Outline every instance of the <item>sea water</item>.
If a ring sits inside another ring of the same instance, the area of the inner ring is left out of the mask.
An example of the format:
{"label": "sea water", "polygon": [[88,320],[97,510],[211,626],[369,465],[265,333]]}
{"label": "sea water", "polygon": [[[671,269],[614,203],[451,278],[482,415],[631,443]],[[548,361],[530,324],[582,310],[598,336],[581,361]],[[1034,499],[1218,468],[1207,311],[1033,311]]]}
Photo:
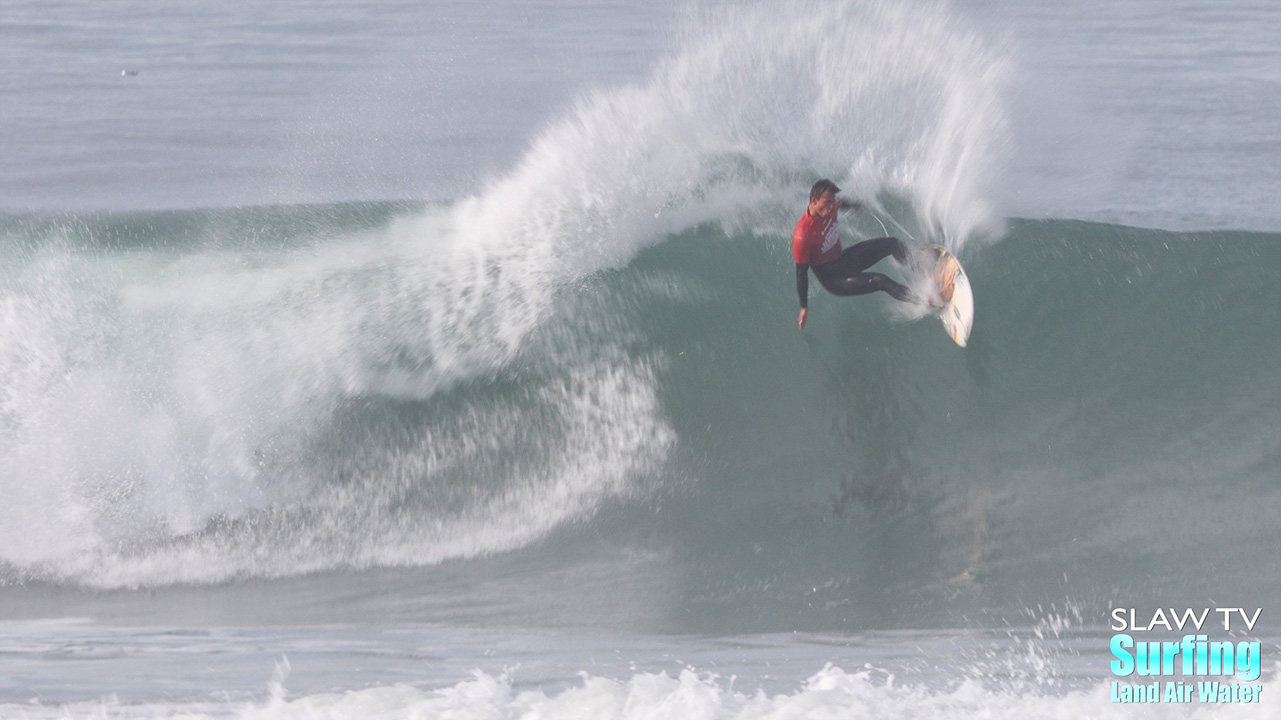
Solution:
{"label": "sea water", "polygon": [[[1281,11],[1269,4],[796,2],[782,3],[335,3],[315,1],[267,5],[8,4],[0,27],[0,649],[0,717],[1203,717],[1276,715],[1277,494],[1281,264],[1278,146]],[[810,325],[799,332],[788,238],[810,183],[828,175],[870,210],[842,218],[845,242],[893,231],[914,247],[940,241],[959,254],[975,287],[976,324],[969,348],[954,348],[932,318],[910,318],[881,297],[848,300],[812,293]],[[1112,672],[1113,608],[1149,618],[1209,610],[1206,627],[1123,628],[1139,641],[1260,641],[1259,703],[1114,702],[1152,680]],[[1260,611],[1252,627],[1218,625],[1218,608]]]}

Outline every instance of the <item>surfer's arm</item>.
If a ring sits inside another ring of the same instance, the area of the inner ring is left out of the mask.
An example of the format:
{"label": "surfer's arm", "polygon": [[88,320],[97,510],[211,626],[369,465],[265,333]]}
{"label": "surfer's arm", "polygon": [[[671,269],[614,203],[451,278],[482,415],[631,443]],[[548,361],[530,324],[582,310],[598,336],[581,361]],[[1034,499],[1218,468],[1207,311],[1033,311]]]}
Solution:
{"label": "surfer's arm", "polygon": [[797,288],[800,304],[800,314],[798,318],[798,325],[802,330],[805,324],[807,313],[808,282],[809,272],[809,265],[805,263],[796,263],[796,276]]}
{"label": "surfer's arm", "polygon": [[838,207],[842,210],[852,210],[856,213],[861,213],[865,208],[864,204],[859,201],[854,201],[840,198]]}

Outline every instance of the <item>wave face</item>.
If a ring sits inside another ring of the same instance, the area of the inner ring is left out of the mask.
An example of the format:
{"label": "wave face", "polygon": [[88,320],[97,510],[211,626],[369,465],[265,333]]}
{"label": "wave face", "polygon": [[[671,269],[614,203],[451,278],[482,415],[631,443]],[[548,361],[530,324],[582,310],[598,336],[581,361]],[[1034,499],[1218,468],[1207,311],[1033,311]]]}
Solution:
{"label": "wave face", "polygon": [[[645,83],[590,94],[533,140],[521,163],[474,195],[436,206],[369,204],[3,219],[0,271],[0,578],[12,587],[138,588],[237,587],[247,581],[306,582],[354,572],[387,590],[378,611],[421,618],[424,597],[437,597],[457,617],[547,618],[565,598],[543,584],[572,578],[583,591],[574,616],[684,628],[779,628],[939,622],[1045,601],[1101,604],[1121,593],[1273,590],[1277,539],[1265,520],[1280,390],[1270,358],[1278,345],[1275,235],[1183,235],[1060,221],[999,222],[984,198],[1004,155],[1004,63],[940,7],[848,2],[804,5],[783,25],[766,5],[704,17]],[[883,233],[876,217],[916,243],[943,241],[960,254],[975,285],[978,319],[969,349],[957,351],[932,320],[914,321],[876,299],[815,298],[810,328],[798,332],[787,238],[810,181],[830,175],[874,210],[847,226],[847,238]],[[337,616],[367,612],[369,599],[335,597]]]}
{"label": "wave face", "polygon": [[[969,349],[956,349],[933,319],[903,320],[886,299],[814,296],[808,329],[794,328],[795,297],[786,234],[730,233],[711,223],[668,237],[619,267],[549,290],[537,324],[501,359],[491,345],[440,345],[432,257],[417,244],[438,210],[360,206],[186,213],[10,223],[0,330],[4,571],[6,584],[151,588],[399,568],[539,585],[550,571],[576,573],[602,597],[647,587],[695,624],[804,622],[822,626],[895,621],[903,605],[939,618],[1044,602],[1104,603],[1130,593],[1199,598],[1227,589],[1272,591],[1278,543],[1267,519],[1281,398],[1272,358],[1281,342],[1281,302],[1271,269],[1281,263],[1281,237],[1240,233],[1180,234],[1065,221],[1013,221],[1004,242],[962,255],[976,289],[977,323]],[[485,303],[464,293],[438,302]]]}

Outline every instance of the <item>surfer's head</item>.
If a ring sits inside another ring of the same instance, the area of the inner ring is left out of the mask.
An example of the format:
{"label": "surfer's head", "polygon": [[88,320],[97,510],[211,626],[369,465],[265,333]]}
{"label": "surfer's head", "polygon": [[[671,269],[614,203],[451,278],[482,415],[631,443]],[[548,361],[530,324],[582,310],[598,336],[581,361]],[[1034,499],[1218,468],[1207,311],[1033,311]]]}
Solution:
{"label": "surfer's head", "polygon": [[835,183],[828,179],[821,179],[812,186],[808,210],[811,215],[819,217],[825,217],[836,209],[838,204],[836,196],[841,190]]}

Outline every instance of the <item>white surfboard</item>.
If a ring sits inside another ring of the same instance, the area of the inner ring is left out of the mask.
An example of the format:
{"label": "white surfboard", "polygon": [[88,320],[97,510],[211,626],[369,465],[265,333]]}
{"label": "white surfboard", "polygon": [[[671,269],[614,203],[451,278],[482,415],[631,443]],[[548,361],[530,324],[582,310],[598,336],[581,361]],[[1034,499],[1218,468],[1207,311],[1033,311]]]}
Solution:
{"label": "white surfboard", "polygon": [[931,245],[924,250],[926,256],[935,258],[933,273],[939,296],[945,304],[937,311],[948,334],[958,346],[965,347],[972,328],[974,311],[973,293],[967,275],[957,259],[941,245]]}

